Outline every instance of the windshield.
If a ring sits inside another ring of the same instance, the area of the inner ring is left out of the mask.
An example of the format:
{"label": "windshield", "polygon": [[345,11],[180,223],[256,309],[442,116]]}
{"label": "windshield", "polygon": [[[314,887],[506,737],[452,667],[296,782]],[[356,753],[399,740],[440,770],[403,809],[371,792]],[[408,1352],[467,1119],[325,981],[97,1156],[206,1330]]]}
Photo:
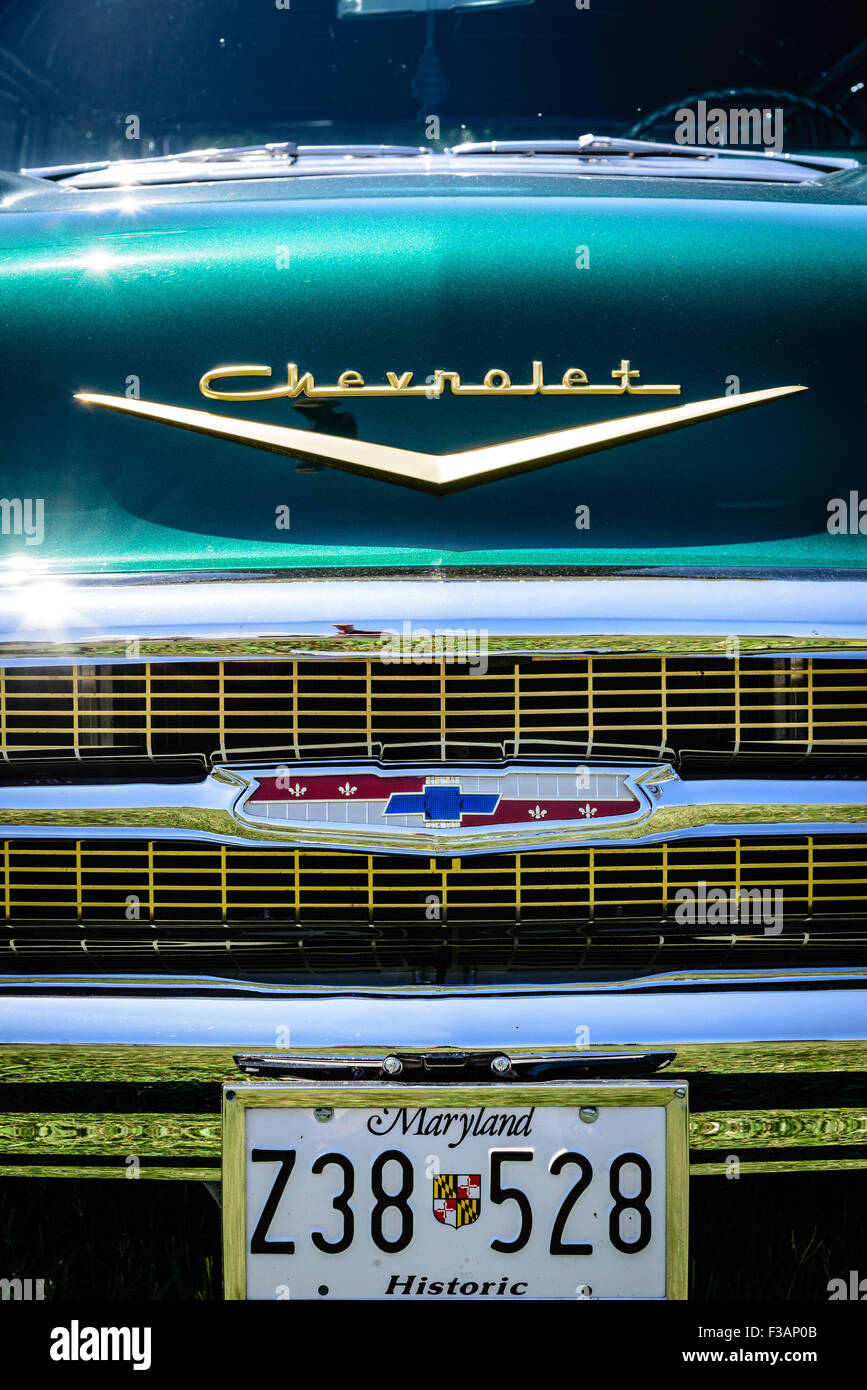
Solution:
{"label": "windshield", "polygon": [[677,110],[696,100],[780,110],[781,145],[789,151],[857,149],[867,146],[862,17],[852,4],[830,3],[817,9],[812,0],[729,0],[724,6],[680,0],[468,0],[458,8],[446,0],[63,0],[0,0],[0,166],[8,169],[172,154],[195,148],[250,144],[262,141],[402,143],[440,147],[470,140],[574,137],[588,131],[669,140],[677,138]]}

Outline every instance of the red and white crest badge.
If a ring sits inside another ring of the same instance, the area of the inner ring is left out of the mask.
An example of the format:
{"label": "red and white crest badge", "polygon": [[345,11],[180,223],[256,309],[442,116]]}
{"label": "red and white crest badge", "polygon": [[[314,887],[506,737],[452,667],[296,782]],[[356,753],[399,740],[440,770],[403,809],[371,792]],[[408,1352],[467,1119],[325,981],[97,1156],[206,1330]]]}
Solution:
{"label": "red and white crest badge", "polygon": [[435,1217],[441,1224],[458,1228],[471,1224],[477,1220],[480,1213],[481,1201],[481,1174],[462,1175],[440,1174],[433,1177],[433,1212]]}

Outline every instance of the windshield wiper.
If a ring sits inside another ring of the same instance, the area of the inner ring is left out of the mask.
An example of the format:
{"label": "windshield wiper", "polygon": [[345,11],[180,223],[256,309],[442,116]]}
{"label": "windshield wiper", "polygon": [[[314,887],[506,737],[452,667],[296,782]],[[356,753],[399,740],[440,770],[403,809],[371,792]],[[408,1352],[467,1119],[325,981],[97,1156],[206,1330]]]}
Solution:
{"label": "windshield wiper", "polygon": [[611,154],[635,157],[675,154],[686,157],[700,158],[714,155],[716,151],[696,146],[691,147],[615,137],[599,137],[592,134],[586,134],[574,139],[553,139],[496,141],[460,144],[451,148],[450,153],[454,155],[498,154],[533,155],[537,154],[554,155],[587,156]]}
{"label": "windshield wiper", "polygon": [[53,180],[115,168],[129,170],[157,165],[226,163],[264,160],[284,160],[292,164],[303,158],[368,158],[428,155],[432,152],[429,147],[383,144],[301,145],[291,141],[255,144],[247,146],[195,149],[167,155],[147,156],[135,160],[97,161],[75,165],[71,164],[22,169],[21,173],[34,177]]}
{"label": "windshield wiper", "polygon": [[291,141],[232,147],[202,150],[192,150],[177,154],[155,157],[146,162],[159,163],[179,161],[202,162],[220,162],[261,157],[274,159],[286,158],[294,162],[299,158],[312,157],[354,157],[369,158],[399,156],[414,156],[431,153],[427,147],[390,144],[360,144],[350,143],[334,145],[301,145]]}
{"label": "windshield wiper", "polygon": [[721,158],[772,159],[826,172],[857,167],[858,161],[851,158],[792,154],[746,148],[691,146],[618,137],[597,136],[586,134],[574,139],[493,141],[478,143],[466,143],[452,147],[448,153],[456,156],[493,155],[560,155],[591,159],[609,156],[637,159],[651,157],[674,157],[684,159],[710,161]]}

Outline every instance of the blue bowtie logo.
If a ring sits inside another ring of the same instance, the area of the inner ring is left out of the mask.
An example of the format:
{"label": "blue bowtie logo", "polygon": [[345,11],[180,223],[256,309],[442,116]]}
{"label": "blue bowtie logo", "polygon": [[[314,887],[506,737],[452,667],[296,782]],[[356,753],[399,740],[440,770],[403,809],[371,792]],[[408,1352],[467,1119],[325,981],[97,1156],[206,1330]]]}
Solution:
{"label": "blue bowtie logo", "polygon": [[383,813],[387,815],[423,814],[425,822],[445,822],[460,823],[463,815],[492,815],[500,799],[497,793],[481,794],[464,794],[458,783],[434,784],[426,782],[422,793],[392,793]]}

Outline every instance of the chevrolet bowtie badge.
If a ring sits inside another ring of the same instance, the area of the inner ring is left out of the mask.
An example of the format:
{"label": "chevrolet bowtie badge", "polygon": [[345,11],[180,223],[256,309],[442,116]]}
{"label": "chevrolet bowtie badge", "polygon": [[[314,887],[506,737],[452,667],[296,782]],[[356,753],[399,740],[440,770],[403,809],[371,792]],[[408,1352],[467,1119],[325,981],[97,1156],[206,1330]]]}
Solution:
{"label": "chevrolet bowtie badge", "polygon": [[672,779],[671,769],[663,764],[638,767],[602,765],[584,768],[513,763],[490,769],[475,767],[384,767],[365,763],[334,766],[298,763],[291,767],[224,768],[221,778],[231,778],[239,787],[233,813],[240,826],[300,845],[337,847],[364,852],[378,850],[402,853],[502,852],[542,844],[564,844],[603,839],[651,818],[656,806],[649,789]]}
{"label": "chevrolet bowtie badge", "polygon": [[[447,493],[723,416],[808,389],[802,385],[792,385],[720,397],[440,455],[312,431],[120,396],[81,392],[75,397],[83,403],[239,443],[301,461],[310,461],[435,493]],[[444,396],[556,396],[560,397],[680,395],[680,385],[638,384],[639,371],[625,358],[611,374],[614,384],[592,385],[583,369],[570,366],[555,383],[546,383],[542,361],[534,361],[529,381],[515,384],[504,370],[490,369],[479,383],[464,383],[457,371],[435,370],[426,383],[415,384],[413,371],[387,372],[385,381],[371,384],[356,370],[342,371],[334,384],[317,385],[312,374],[289,362],[284,383],[262,389],[221,390],[213,383],[246,377],[271,378],[271,367],[258,365],[221,366],[205,373],[198,386],[209,399],[233,402],[287,398],[330,399],[379,397],[435,399]]]}

